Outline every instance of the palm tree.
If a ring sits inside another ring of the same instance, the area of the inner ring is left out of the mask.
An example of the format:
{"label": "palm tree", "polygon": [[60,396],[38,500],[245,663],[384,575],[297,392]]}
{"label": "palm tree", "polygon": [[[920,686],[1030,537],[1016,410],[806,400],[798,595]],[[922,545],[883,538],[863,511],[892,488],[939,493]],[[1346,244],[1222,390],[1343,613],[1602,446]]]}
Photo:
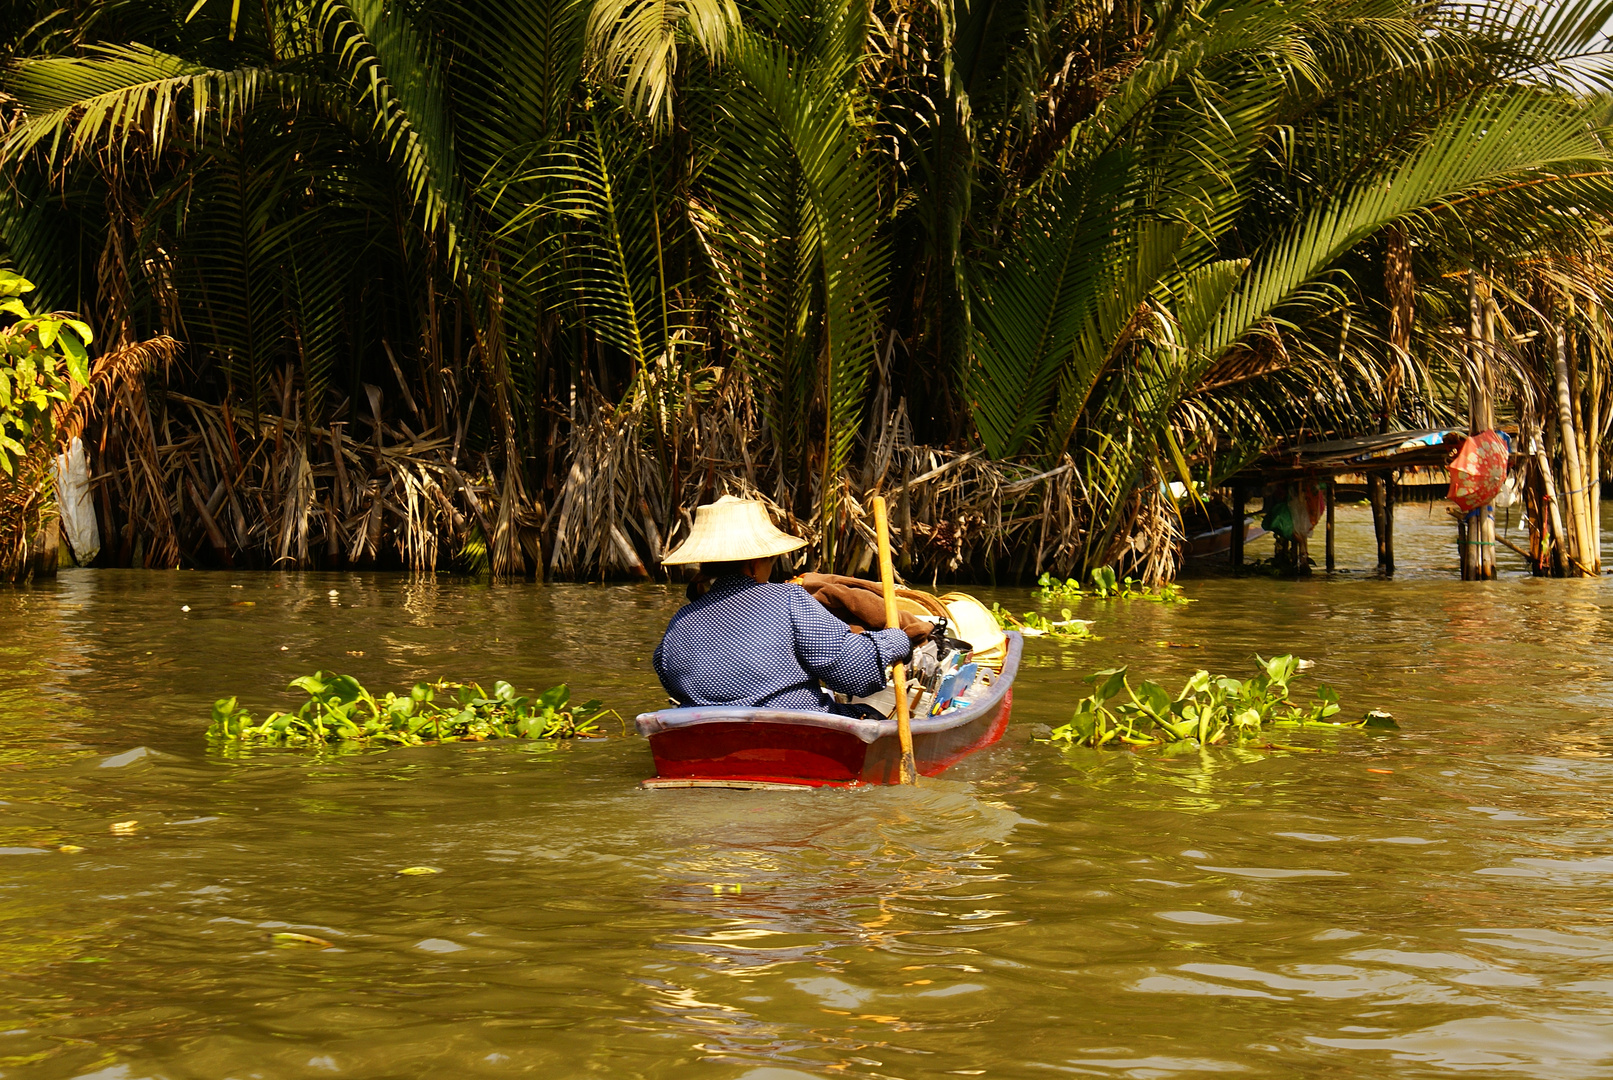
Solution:
{"label": "palm tree", "polygon": [[[1130,74],[1066,138],[1061,156],[1024,184],[1016,201],[1018,250],[974,282],[975,363],[970,392],[981,437],[994,454],[1082,452],[1116,510],[1162,455],[1181,460],[1173,420],[1211,373],[1267,340],[1304,336],[1299,324],[1338,299],[1327,278],[1365,242],[1395,222],[1463,216],[1495,194],[1526,188],[1537,201],[1568,200],[1606,215],[1608,148],[1580,98],[1529,79],[1523,44],[1582,42],[1601,15],[1577,9],[1521,41],[1501,42],[1439,12],[1408,5],[1226,3],[1161,17]],[[1121,516],[1113,514],[1089,533],[1088,559],[1103,560]]]}
{"label": "palm tree", "polygon": [[[1106,563],[1169,472],[1194,483],[1296,424],[1373,424],[1399,410],[1444,409],[1418,349],[1385,362],[1382,302],[1369,269],[1388,235],[1430,252],[1475,229],[1522,253],[1541,241],[1487,225],[1532,214],[1562,250],[1610,211],[1596,46],[1605,6],[1582,2],[1548,13],[1395,0],[1197,0],[1183,4],[874,4],[835,0],[420,0],[273,0],[257,5],[205,0],[184,16],[118,0],[82,0],[78,8],[15,11],[0,157],[17,180],[0,211],[3,250],[59,306],[86,309],[111,343],[167,332],[191,345],[181,384],[196,434],[192,451],[141,445],[160,475],[139,527],[198,505],[234,520],[232,543],[297,563],[316,549],[373,554],[390,519],[412,565],[440,562],[427,520],[501,575],[547,562],[582,574],[653,558],[723,469],[812,524],[821,565],[850,565],[858,494],[852,458],[892,445],[875,404],[904,397],[916,437],[1047,470],[1071,460],[1084,488],[1079,562]],[[274,453],[238,460],[223,431],[244,415]],[[241,502],[276,509],[276,525],[253,525]],[[1406,375],[1404,391],[1382,392],[1389,369]]]}

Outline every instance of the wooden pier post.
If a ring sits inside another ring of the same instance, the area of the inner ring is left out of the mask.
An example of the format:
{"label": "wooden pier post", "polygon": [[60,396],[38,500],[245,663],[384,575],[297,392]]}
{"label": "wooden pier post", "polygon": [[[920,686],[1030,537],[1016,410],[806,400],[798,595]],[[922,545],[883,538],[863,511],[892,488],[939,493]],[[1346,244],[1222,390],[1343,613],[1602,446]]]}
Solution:
{"label": "wooden pier post", "polygon": [[1326,516],[1325,557],[1326,571],[1331,574],[1336,568],[1335,527],[1336,493],[1336,478],[1330,478],[1327,483],[1326,494]]}
{"label": "wooden pier post", "polygon": [[1230,565],[1236,570],[1243,566],[1247,490],[1245,485],[1234,481],[1232,485],[1233,519],[1229,548]]}
{"label": "wooden pier post", "polygon": [[1385,513],[1385,491],[1387,486],[1382,474],[1374,471],[1366,474],[1369,505],[1372,512],[1378,566],[1383,567],[1386,562]]}
{"label": "wooden pier post", "polygon": [[1465,581],[1471,579],[1473,575],[1471,553],[1472,548],[1469,543],[1470,520],[1465,513],[1457,509],[1451,511],[1455,517],[1457,544],[1461,577]]}
{"label": "wooden pier post", "polygon": [[1380,561],[1386,574],[1391,575],[1395,572],[1394,547],[1394,524],[1395,486],[1393,469],[1383,473],[1383,513],[1382,530],[1380,538]]}

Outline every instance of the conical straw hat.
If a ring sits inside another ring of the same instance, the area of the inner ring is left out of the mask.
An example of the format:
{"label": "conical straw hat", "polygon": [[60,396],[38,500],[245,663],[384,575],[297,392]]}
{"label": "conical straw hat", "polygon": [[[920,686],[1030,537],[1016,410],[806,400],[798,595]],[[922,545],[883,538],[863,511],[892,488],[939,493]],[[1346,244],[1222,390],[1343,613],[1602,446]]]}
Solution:
{"label": "conical straw hat", "polygon": [[690,536],[677,548],[661,560],[664,565],[745,561],[779,555],[804,547],[808,542],[783,532],[773,525],[764,506],[758,502],[725,496],[716,502],[698,507]]}

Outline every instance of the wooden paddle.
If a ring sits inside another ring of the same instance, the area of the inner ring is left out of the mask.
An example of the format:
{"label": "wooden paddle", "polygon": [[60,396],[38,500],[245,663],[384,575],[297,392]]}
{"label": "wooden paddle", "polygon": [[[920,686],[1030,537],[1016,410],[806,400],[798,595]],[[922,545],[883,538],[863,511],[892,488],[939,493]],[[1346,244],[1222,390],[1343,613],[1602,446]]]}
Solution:
{"label": "wooden paddle", "polygon": [[[872,499],[878,545],[878,552],[888,628],[899,628],[900,624],[896,600],[894,573],[891,552],[887,507],[884,497],[876,495]],[[900,782],[904,784],[916,784],[916,774],[904,664],[898,663],[893,666],[892,673],[901,756],[900,763]]]}

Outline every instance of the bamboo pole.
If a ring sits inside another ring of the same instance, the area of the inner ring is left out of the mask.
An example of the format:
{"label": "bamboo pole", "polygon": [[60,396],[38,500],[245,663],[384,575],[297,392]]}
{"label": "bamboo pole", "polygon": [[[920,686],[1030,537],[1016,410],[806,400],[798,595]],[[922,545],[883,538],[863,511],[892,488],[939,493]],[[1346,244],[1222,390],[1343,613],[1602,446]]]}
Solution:
{"label": "bamboo pole", "polygon": [[[1477,434],[1481,429],[1479,415],[1482,408],[1481,399],[1479,341],[1481,334],[1481,313],[1477,269],[1472,267],[1467,275],[1468,295],[1468,323],[1464,337],[1466,386],[1468,399],[1469,437]],[[1461,575],[1463,580],[1474,580],[1480,576],[1481,570],[1477,556],[1475,518],[1469,510],[1458,523],[1459,542],[1461,546]]]}
{"label": "bamboo pole", "polygon": [[[1590,475],[1586,442],[1587,431],[1582,404],[1578,336],[1570,332],[1567,344],[1568,377],[1574,432],[1574,448],[1578,456],[1582,476],[1588,479]],[[1586,509],[1586,521],[1589,522],[1589,505]]]}
{"label": "bamboo pole", "polygon": [[1555,483],[1549,459],[1545,451],[1542,438],[1536,438],[1534,446],[1534,452],[1543,483],[1545,500],[1549,508],[1548,518],[1553,542],[1561,558],[1555,560],[1566,573],[1573,557],[1555,488]]}
{"label": "bamboo pole", "polygon": [[1597,497],[1595,502],[1596,514],[1595,522],[1598,539],[1598,554],[1600,549],[1600,531],[1601,521],[1600,498],[1601,469],[1600,462],[1600,445],[1613,425],[1613,387],[1609,387],[1598,370],[1597,377],[1600,391],[1596,430],[1592,441],[1598,455],[1595,479],[1597,486]]}
{"label": "bamboo pole", "polygon": [[[1482,339],[1479,345],[1479,378],[1483,393],[1483,411],[1481,417],[1484,431],[1495,429],[1494,390],[1494,366],[1492,362],[1496,349],[1498,312],[1488,281],[1481,283],[1481,321]],[[1495,564],[1496,542],[1494,504],[1487,504],[1482,508],[1480,516],[1480,540],[1478,551],[1482,580],[1492,580],[1497,576]]]}
{"label": "bamboo pole", "polygon": [[1582,408],[1581,380],[1579,359],[1578,338],[1571,334],[1568,343],[1569,383],[1575,434],[1574,448],[1578,456],[1583,485],[1578,497],[1581,503],[1584,526],[1580,559],[1582,568],[1589,574],[1591,565],[1599,562],[1598,535],[1594,522],[1597,497],[1595,474],[1591,466],[1589,448],[1590,436],[1586,415],[1594,410]]}
{"label": "bamboo pole", "polygon": [[1521,480],[1520,495],[1524,501],[1523,521],[1528,524],[1530,553],[1528,559],[1535,576],[1544,574],[1549,546],[1547,527],[1544,521],[1545,511],[1543,489],[1534,476],[1535,469],[1532,456],[1524,457],[1520,470]]}
{"label": "bamboo pole", "polygon": [[[887,628],[899,628],[900,624],[897,608],[887,506],[883,496],[875,495],[871,500],[875,520],[882,587],[885,603]],[[916,784],[916,775],[904,664],[898,663],[892,667],[892,674],[901,757],[900,762],[900,781],[904,784]]]}
{"label": "bamboo pole", "polygon": [[1573,421],[1573,408],[1567,361],[1567,330],[1558,325],[1554,368],[1559,412],[1559,432],[1566,472],[1568,510],[1572,523],[1572,544],[1569,551],[1572,563],[1582,569],[1591,546],[1589,542],[1589,524],[1584,513],[1584,499],[1585,483]]}
{"label": "bamboo pole", "polygon": [[[1582,435],[1588,449],[1587,472],[1587,497],[1590,514],[1590,529],[1592,545],[1588,553],[1587,565],[1598,576],[1601,572],[1601,532],[1600,477],[1601,471],[1600,446],[1604,429],[1601,423],[1603,384],[1600,360],[1594,337],[1587,338],[1589,377],[1588,400],[1590,423]],[[1600,315],[1597,308],[1594,313]]]}
{"label": "bamboo pole", "polygon": [[[1468,274],[1469,320],[1467,334],[1467,368],[1469,399],[1469,436],[1494,429],[1493,405],[1489,382],[1489,334],[1494,330],[1488,323],[1488,288],[1474,267]],[[1464,580],[1487,580],[1494,577],[1494,540],[1493,517],[1488,507],[1482,507],[1468,519],[1463,560]]]}
{"label": "bamboo pole", "polygon": [[[1388,432],[1398,410],[1398,393],[1409,361],[1416,307],[1416,283],[1412,250],[1408,230],[1398,222],[1385,230],[1384,290],[1388,305],[1388,339],[1391,365],[1384,382],[1384,404],[1379,427],[1380,432]],[[1392,471],[1369,474],[1369,495],[1378,550],[1378,563],[1388,575],[1394,573]]]}

